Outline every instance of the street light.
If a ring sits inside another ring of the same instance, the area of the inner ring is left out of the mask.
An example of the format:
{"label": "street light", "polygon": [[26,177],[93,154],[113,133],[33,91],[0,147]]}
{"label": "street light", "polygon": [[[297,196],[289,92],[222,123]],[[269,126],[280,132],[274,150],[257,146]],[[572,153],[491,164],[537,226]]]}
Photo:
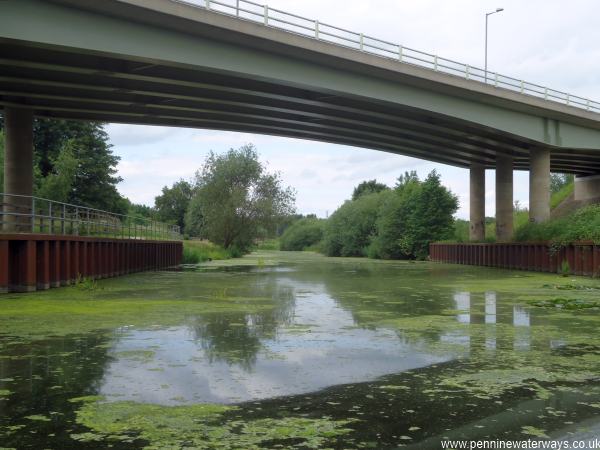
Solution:
{"label": "street light", "polygon": [[484,69],[485,75],[485,82],[487,85],[487,81],[488,77],[487,78],[488,70],[488,18],[489,16],[503,11],[505,9],[501,8],[497,8],[496,10],[492,12],[486,13],[485,35],[485,71]]}

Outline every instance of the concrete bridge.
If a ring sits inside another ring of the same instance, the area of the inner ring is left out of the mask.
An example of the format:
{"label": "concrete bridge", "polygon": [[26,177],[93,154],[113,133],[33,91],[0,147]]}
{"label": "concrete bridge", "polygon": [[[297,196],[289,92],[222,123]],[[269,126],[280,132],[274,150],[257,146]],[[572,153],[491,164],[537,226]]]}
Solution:
{"label": "concrete bridge", "polygon": [[471,238],[478,241],[484,237],[485,169],[496,169],[497,236],[501,240],[511,239],[513,219],[513,170],[530,170],[530,219],[541,222],[549,217],[550,171],[577,174],[576,199],[600,195],[600,104],[561,92],[466,65],[252,3],[246,0],[202,0],[201,6],[171,0],[0,0],[0,104],[5,109],[6,141],[5,193],[28,195],[32,193],[32,122],[33,116],[251,132],[345,144],[395,153],[471,169]]}

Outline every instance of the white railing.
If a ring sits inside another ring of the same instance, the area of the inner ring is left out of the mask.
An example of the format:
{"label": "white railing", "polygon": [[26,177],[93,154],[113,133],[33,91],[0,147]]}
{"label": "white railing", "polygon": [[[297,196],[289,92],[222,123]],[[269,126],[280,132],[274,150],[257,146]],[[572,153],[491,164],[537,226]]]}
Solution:
{"label": "white railing", "polygon": [[193,2],[189,0],[170,0],[178,3],[182,3],[235,17],[311,38],[335,44],[403,63],[410,64],[467,79],[478,81],[496,87],[590,111],[600,113],[600,102],[595,101],[490,71],[455,61],[386,41],[307,18],[247,0],[197,0]]}
{"label": "white railing", "polygon": [[142,217],[118,214],[91,208],[64,203],[36,197],[20,195],[0,193],[0,200],[4,199],[0,205],[0,233],[35,233],[57,235],[90,236],[129,239],[162,240],[181,240],[180,226],[163,223]]}

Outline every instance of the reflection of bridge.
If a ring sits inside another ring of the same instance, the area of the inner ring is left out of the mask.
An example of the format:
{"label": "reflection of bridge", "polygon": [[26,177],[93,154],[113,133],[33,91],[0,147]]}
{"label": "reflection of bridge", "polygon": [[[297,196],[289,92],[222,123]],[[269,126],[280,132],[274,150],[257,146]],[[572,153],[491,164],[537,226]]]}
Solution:
{"label": "reflection of bridge", "polygon": [[100,2],[82,2],[75,0],[5,0],[0,3],[0,103],[4,108],[6,131],[6,193],[32,195],[32,120],[34,116],[243,131],[324,141],[388,151],[467,168],[471,174],[471,238],[484,237],[485,169],[496,169],[497,236],[507,240],[512,234],[513,170],[530,170],[530,208],[532,220],[542,221],[549,217],[549,170],[578,174],[576,198],[597,197],[600,190],[600,104],[490,72],[486,82],[482,70],[271,9],[243,0],[204,1],[201,7],[173,0],[104,0]]}

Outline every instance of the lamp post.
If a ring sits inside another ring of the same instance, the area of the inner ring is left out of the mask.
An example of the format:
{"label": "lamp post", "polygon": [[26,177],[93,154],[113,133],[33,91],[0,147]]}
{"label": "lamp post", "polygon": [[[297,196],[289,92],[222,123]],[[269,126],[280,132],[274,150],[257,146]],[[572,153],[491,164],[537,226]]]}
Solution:
{"label": "lamp post", "polygon": [[485,32],[485,70],[484,68],[485,76],[485,82],[487,85],[487,81],[488,77],[487,78],[488,70],[488,20],[489,16],[503,11],[505,9],[501,8],[497,8],[496,10],[492,12],[486,13]]}

